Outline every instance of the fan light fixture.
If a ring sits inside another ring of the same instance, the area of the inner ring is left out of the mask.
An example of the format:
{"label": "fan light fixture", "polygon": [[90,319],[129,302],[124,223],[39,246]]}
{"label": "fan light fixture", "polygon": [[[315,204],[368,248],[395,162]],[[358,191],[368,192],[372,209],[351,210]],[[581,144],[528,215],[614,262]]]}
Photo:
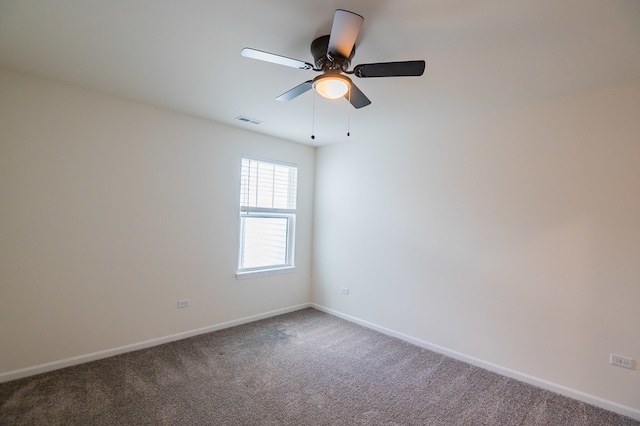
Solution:
{"label": "fan light fixture", "polygon": [[326,75],[314,80],[313,86],[317,93],[327,99],[337,99],[343,97],[349,90],[350,84],[350,80],[344,76],[338,75],[326,76]]}
{"label": "fan light fixture", "polygon": [[364,19],[360,14],[337,8],[335,12],[330,34],[317,37],[312,42],[310,48],[315,63],[312,63],[246,47],[242,49],[241,55],[246,57],[302,70],[308,70],[322,73],[319,77],[305,81],[275,98],[280,101],[290,101],[312,89],[327,99],[337,99],[344,96],[356,110],[372,103],[350,79],[342,74],[354,75],[359,78],[400,77],[419,76],[423,75],[425,68],[425,61],[421,60],[359,64],[350,71],[351,61],[356,51],[355,43],[363,23]]}

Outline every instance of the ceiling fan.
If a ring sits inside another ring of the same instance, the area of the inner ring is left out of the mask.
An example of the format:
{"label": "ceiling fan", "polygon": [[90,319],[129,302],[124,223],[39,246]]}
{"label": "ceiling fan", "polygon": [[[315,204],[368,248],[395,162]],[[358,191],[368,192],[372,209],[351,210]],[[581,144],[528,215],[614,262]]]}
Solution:
{"label": "ceiling fan", "polygon": [[424,60],[364,64],[356,65],[351,71],[347,71],[355,54],[355,42],[365,18],[357,14],[346,10],[339,9],[335,11],[331,34],[316,38],[311,44],[311,52],[315,62],[315,66],[307,62],[250,48],[244,48],[241,52],[242,56],[300,69],[321,72],[322,74],[311,80],[306,81],[277,97],[276,100],[289,101],[313,88],[322,96],[329,99],[336,99],[344,97],[357,109],[368,106],[371,102],[346,74],[352,74],[360,78],[385,77],[422,76],[426,65]]}

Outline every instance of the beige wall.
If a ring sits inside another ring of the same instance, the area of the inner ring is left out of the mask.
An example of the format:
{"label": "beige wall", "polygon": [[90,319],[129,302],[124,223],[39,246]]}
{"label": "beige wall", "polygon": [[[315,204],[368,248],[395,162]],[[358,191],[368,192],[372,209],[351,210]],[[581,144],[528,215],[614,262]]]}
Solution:
{"label": "beige wall", "polygon": [[[310,302],[311,228],[315,149],[128,101],[64,86],[9,72],[0,72],[0,348],[0,373],[128,345]],[[295,273],[237,281],[235,277],[238,241],[239,177],[242,154],[299,164],[299,192]],[[190,298],[192,307],[177,310],[177,299]]]}
{"label": "beige wall", "polygon": [[[313,301],[322,306],[523,375],[640,410],[640,378],[638,369],[628,370],[608,365],[610,352],[640,360],[640,83],[584,92],[571,96],[511,108],[423,129],[422,133],[405,140],[370,140],[360,143],[338,144],[317,149],[315,193]],[[342,286],[351,288],[349,296],[339,294]]]}

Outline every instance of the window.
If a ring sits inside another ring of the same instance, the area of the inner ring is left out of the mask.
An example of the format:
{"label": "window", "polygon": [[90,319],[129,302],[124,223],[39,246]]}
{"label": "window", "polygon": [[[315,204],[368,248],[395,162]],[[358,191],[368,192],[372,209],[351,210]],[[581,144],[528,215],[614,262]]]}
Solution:
{"label": "window", "polygon": [[297,167],[293,165],[256,160],[244,157],[242,161],[240,198],[240,243],[238,269],[238,278],[273,273],[284,272],[294,269],[294,241],[297,191]]}

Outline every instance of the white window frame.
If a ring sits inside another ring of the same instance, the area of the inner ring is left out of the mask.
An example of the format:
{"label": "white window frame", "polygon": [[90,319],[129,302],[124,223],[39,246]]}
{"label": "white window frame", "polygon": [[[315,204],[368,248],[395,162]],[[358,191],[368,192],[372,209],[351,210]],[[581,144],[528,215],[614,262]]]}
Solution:
{"label": "white window frame", "polygon": [[[239,242],[238,259],[236,277],[242,279],[268,275],[288,273],[295,271],[295,248],[296,208],[289,209],[260,207],[244,204],[252,204],[240,199],[239,226]],[[243,242],[245,218],[287,218],[285,263],[281,264],[242,268],[243,255],[244,251]],[[290,167],[296,169],[296,179],[295,183],[297,192],[297,165],[283,162],[243,156],[243,164],[245,160],[272,165]],[[298,192],[292,194],[296,199]],[[240,194],[242,199],[242,181]]]}

